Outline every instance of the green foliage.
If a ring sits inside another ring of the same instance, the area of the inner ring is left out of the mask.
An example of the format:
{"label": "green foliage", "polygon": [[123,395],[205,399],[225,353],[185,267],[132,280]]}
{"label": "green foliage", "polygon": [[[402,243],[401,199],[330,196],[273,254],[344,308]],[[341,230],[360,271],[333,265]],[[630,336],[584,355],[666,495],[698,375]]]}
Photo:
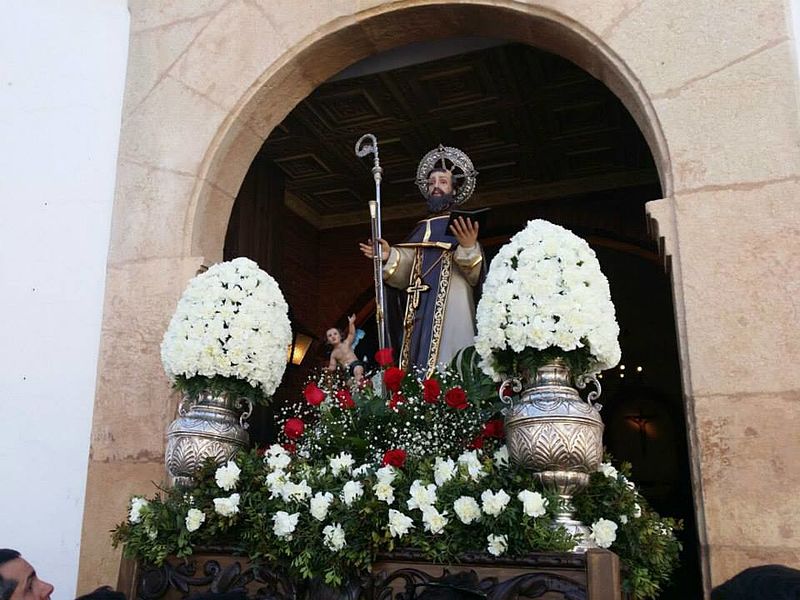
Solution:
{"label": "green foliage", "polygon": [[255,404],[268,405],[271,398],[265,395],[261,389],[253,386],[243,379],[219,376],[208,377],[198,375],[188,378],[183,375],[177,375],[172,386],[177,390],[183,392],[191,398],[196,398],[201,392],[209,391],[215,394],[228,393],[231,397],[248,398]]}
{"label": "green foliage", "polygon": [[[473,480],[462,465],[454,477],[436,488],[436,507],[447,515],[448,522],[440,534],[427,532],[420,510],[408,508],[411,484],[416,480],[426,485],[434,481],[434,458],[411,460],[401,469],[395,469],[394,500],[390,505],[379,499],[374,490],[378,480],[377,466],[356,475],[344,473],[334,477],[327,459],[293,459],[285,471],[292,482],[306,482],[314,492],[330,492],[335,498],[322,522],[309,511],[309,499],[284,498],[267,484],[267,476],[274,471],[258,452],[242,453],[235,458],[241,472],[234,490],[221,490],[216,481],[217,466],[210,461],[197,473],[195,485],[188,489],[163,490],[142,509],[138,523],[121,522],[113,533],[113,544],[125,544],[125,555],[158,565],[169,555],[188,556],[198,547],[225,544],[255,560],[281,565],[291,577],[306,579],[320,577],[332,587],[368,570],[376,554],[402,547],[418,548],[429,561],[455,564],[465,552],[486,552],[488,535],[507,535],[508,556],[519,556],[534,552],[569,551],[576,541],[562,528],[552,526],[557,497],[542,488],[530,470],[508,465],[488,445],[480,455],[483,475]],[[660,519],[628,483],[625,466],[615,478],[593,473],[588,489],[574,498],[578,517],[588,525],[604,517],[620,524],[611,550],[619,554],[625,567],[624,586],[637,599],[654,597],[666,583],[677,562],[680,546],[672,532],[679,524],[670,519]],[[452,504],[463,495],[474,498],[479,504],[484,490],[504,491],[511,497],[506,507],[497,517],[484,513],[478,521],[465,525],[456,515]],[[516,495],[522,490],[539,491],[548,501],[546,514],[538,517],[527,516]],[[388,527],[388,512],[391,507],[413,518],[413,528],[403,537],[392,537]],[[273,516],[279,511],[299,514],[297,526],[290,537],[280,537],[275,533]],[[324,545],[324,526],[339,523],[346,535],[346,546],[337,552]],[[232,492],[240,495],[239,512],[226,518],[215,511],[213,499],[229,497]],[[343,485],[350,479],[364,483],[364,494],[348,506],[342,500]],[[185,521],[189,508],[203,510],[205,521],[196,532],[188,532]],[[637,518],[637,505],[641,505],[641,516]],[[628,523],[621,523],[624,514]]]}
{"label": "green foliage", "polygon": [[569,368],[571,372],[577,376],[590,371],[591,353],[587,346],[569,351],[565,351],[557,347],[550,347],[543,350],[527,348],[520,352],[516,352],[508,348],[494,351],[492,355],[493,366],[500,373],[520,373],[525,380],[530,380],[536,369],[557,359],[562,359]]}
{"label": "green foliage", "polygon": [[671,574],[677,566],[681,545],[672,532],[682,529],[682,522],[671,518],[662,518],[648,506],[647,502],[636,490],[630,479],[630,465],[623,462],[618,472],[611,471],[608,477],[600,472],[591,475],[590,485],[573,499],[577,518],[585,523],[592,523],[601,518],[610,519],[618,523],[617,537],[610,549],[619,555],[625,572],[623,587],[635,599],[651,598],[656,596],[668,582]]}

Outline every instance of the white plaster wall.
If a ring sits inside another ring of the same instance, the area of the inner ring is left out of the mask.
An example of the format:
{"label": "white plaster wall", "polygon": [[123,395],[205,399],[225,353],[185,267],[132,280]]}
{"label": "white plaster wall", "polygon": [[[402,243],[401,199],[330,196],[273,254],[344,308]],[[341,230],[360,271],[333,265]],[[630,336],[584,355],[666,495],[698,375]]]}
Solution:
{"label": "white plaster wall", "polygon": [[73,598],[75,592],[102,309],[129,34],[127,0],[14,0],[4,5],[0,31],[0,316],[0,547],[16,547],[34,565],[41,577],[56,585],[55,599]]}

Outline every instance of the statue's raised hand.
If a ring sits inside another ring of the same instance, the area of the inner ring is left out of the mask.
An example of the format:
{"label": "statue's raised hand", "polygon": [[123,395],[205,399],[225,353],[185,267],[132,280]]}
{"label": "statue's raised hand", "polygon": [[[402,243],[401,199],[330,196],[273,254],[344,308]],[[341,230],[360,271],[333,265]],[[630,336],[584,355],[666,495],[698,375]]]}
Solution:
{"label": "statue's raised hand", "polygon": [[470,249],[474,247],[477,242],[479,229],[479,223],[460,216],[453,221],[450,228],[460,246],[466,249]]}

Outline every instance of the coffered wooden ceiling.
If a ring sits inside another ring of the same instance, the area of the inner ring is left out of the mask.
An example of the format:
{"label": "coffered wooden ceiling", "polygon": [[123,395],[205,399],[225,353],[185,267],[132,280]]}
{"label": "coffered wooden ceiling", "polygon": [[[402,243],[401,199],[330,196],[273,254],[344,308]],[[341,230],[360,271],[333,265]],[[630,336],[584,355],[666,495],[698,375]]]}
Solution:
{"label": "coffered wooden ceiling", "polygon": [[413,180],[420,156],[440,143],[459,147],[470,155],[479,173],[475,205],[498,205],[659,183],[648,147],[631,116],[605,85],[563,58],[524,45],[508,44],[370,75],[325,83],[295,108],[262,145],[261,156],[274,162],[286,176],[287,205],[321,230],[366,221],[366,202],[375,196],[370,160],[355,157],[354,142],[364,133],[376,134],[384,173],[382,196],[385,220],[424,214],[424,207]]}

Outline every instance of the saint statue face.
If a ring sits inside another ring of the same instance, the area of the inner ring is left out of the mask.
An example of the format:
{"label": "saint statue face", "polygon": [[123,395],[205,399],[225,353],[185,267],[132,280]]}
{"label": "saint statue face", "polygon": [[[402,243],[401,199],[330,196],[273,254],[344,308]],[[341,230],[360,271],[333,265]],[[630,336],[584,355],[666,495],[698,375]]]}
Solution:
{"label": "saint statue face", "polygon": [[330,328],[326,333],[326,338],[329,344],[336,346],[341,340],[341,335],[338,329],[334,328]]}
{"label": "saint statue face", "polygon": [[452,173],[448,171],[435,170],[430,173],[428,180],[428,197],[439,197],[452,194],[453,190],[452,185]]}
{"label": "saint statue face", "polygon": [[453,195],[452,172],[438,169],[433,171],[429,174],[427,188],[427,200],[428,210],[432,213],[439,213],[448,210],[453,203]]}

